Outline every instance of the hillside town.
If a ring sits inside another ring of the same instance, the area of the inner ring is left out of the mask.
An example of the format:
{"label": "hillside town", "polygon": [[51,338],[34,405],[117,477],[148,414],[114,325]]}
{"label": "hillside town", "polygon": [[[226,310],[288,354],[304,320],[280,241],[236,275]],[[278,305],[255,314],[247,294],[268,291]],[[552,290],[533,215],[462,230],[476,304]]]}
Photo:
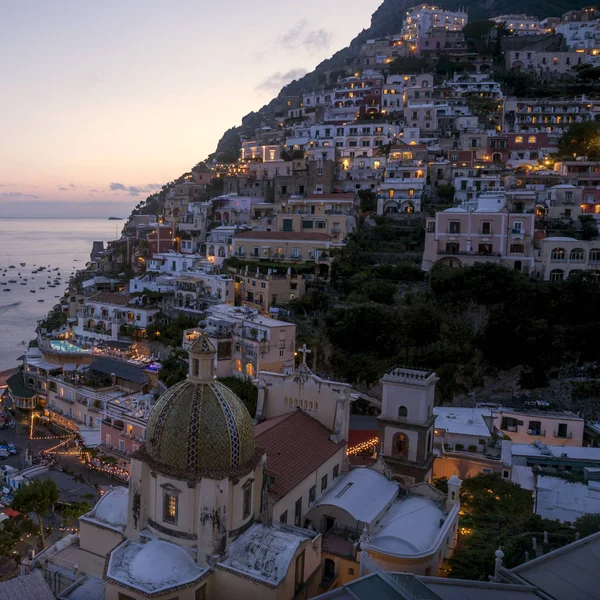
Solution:
{"label": "hillside town", "polygon": [[[0,426],[9,430],[0,458],[20,457],[3,465],[0,524],[16,534],[0,533],[0,598],[143,600],[416,598],[588,599],[599,598],[600,510],[600,387],[594,317],[600,282],[600,9],[590,7],[556,16],[507,14],[472,22],[467,11],[420,3],[408,10],[397,33],[366,41],[343,69],[323,74],[317,85],[279,98],[240,133],[223,137],[216,152],[136,206],[116,241],[94,243],[87,265],[75,273],[58,305],[47,315],[3,390]],[[50,532],[43,526],[58,502],[72,519]],[[55,480],[62,495],[32,502],[33,490]],[[75,499],[64,495],[63,474],[72,474],[84,491]],[[84,504],[86,476],[92,494]]]}

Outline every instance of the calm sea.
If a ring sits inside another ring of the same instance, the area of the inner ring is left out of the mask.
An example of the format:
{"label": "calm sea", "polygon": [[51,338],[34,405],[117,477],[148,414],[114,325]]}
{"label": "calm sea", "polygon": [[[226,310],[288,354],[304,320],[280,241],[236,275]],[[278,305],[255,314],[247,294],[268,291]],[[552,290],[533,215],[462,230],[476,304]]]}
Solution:
{"label": "calm sea", "polygon": [[[62,295],[72,272],[83,268],[88,263],[93,240],[106,242],[119,236],[125,222],[102,219],[38,219],[0,218],[0,371],[17,366],[16,358],[22,354],[29,340],[34,338],[37,321],[43,318]],[[43,273],[32,273],[38,266],[49,266],[53,269],[58,267],[60,271],[52,271],[52,280],[60,272],[60,285],[49,289],[47,271]],[[16,284],[9,284],[7,280],[18,280]],[[19,284],[27,277],[26,285]],[[15,265],[15,269],[9,269],[9,265]],[[23,268],[19,263],[27,263]],[[10,288],[10,292],[2,291]]]}

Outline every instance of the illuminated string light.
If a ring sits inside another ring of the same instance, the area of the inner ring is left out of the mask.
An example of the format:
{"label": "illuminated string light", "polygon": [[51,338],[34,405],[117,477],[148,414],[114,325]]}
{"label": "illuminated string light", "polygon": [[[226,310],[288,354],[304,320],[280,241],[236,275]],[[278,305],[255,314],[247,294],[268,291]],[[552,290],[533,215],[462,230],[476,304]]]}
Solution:
{"label": "illuminated string light", "polygon": [[372,450],[376,448],[379,441],[379,437],[375,437],[365,442],[358,444],[347,449],[347,455],[352,456],[368,450]]}

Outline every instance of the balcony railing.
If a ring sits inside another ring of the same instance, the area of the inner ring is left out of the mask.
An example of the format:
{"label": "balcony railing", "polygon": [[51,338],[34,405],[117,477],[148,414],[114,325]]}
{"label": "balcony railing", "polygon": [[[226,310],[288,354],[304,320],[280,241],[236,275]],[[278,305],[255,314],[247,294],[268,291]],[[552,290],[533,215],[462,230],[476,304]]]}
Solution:
{"label": "balcony railing", "polygon": [[558,430],[554,430],[554,436],[555,438],[566,439],[572,439],[572,432],[559,433]]}
{"label": "balcony railing", "polygon": [[460,251],[443,250],[439,250],[436,252],[440,255],[447,255],[452,256],[461,255],[484,256],[499,257],[503,254],[496,252],[488,252],[470,251],[458,250]]}
{"label": "balcony railing", "polygon": [[540,436],[542,437],[546,435],[546,431],[544,430],[539,430],[529,429],[528,431],[527,429],[527,434],[531,436]]}

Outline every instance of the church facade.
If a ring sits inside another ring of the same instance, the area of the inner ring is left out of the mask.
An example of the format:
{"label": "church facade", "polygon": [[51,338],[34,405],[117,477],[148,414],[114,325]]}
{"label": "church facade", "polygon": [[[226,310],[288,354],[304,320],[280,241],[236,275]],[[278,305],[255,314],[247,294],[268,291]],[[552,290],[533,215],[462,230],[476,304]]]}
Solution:
{"label": "church facade", "polygon": [[119,487],[109,492],[81,521],[77,583],[62,593],[62,598],[81,597],[81,586],[103,586],[105,600],[140,600],[150,598],[161,600],[207,600],[219,598],[279,599],[306,598],[317,593],[321,564],[321,536],[313,531],[286,524],[270,524],[267,514],[266,454],[255,442],[252,420],[241,399],[214,378],[215,350],[206,336],[201,335],[189,350],[189,375],[185,381],[172,387],[159,398],[150,416],[147,431],[147,444],[133,456],[129,491]]}

